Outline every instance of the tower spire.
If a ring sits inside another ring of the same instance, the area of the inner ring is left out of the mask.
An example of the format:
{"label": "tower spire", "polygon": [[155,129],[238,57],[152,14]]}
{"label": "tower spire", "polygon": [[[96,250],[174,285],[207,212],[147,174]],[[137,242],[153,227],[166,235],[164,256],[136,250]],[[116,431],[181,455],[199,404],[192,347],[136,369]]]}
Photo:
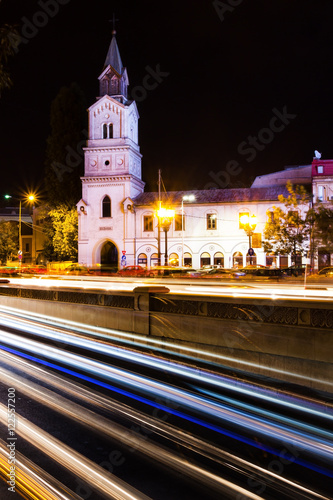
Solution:
{"label": "tower spire", "polygon": [[103,71],[99,78],[100,84],[100,97],[106,94],[115,98],[121,102],[127,102],[127,89],[129,84],[127,72],[123,65],[117,43],[116,38],[116,30],[115,28],[117,20],[114,13],[111,21],[113,26],[112,33],[112,38],[104,64]]}

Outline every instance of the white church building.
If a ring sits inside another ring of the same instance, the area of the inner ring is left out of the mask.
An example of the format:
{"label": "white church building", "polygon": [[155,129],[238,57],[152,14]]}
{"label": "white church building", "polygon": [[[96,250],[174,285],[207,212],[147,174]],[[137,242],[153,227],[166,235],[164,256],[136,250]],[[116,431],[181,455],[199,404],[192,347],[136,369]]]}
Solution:
{"label": "white church building", "polygon": [[[313,175],[312,165],[291,168],[265,176],[257,177],[251,188],[198,190],[162,193],[160,198],[158,192],[145,192],[142,177],[140,148],[138,141],[138,128],[139,116],[136,103],[128,98],[128,79],[127,70],[123,67],[114,32],[103,70],[99,78],[99,97],[89,109],[89,134],[85,151],[84,177],[82,177],[82,198],[77,205],[79,218],[78,259],[80,263],[89,266],[104,265],[114,267],[139,264],[149,267],[158,264],[158,255],[162,255],[160,263],[183,264],[198,268],[208,264],[218,264],[228,268],[235,265],[242,266],[250,262],[265,265],[287,266],[291,264],[289,256],[278,257],[266,255],[262,248],[261,241],[268,211],[273,210],[273,206],[279,206],[278,194],[288,195],[285,185],[288,180],[311,186]],[[167,232],[161,230],[159,238],[157,210],[160,203],[164,207],[173,209],[176,213]],[[256,224],[250,241],[241,219],[242,215],[256,216]],[[167,236],[167,259],[165,260],[165,236]],[[252,255],[247,255],[250,246]]]}

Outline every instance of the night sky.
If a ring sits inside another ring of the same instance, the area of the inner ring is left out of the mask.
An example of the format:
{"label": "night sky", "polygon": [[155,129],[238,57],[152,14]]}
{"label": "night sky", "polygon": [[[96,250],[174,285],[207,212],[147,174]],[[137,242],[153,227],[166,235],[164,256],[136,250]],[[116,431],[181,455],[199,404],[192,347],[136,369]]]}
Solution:
{"label": "night sky", "polygon": [[[19,187],[38,187],[44,174],[45,141],[49,131],[50,104],[62,87],[75,81],[85,93],[88,105],[92,104],[98,94],[98,81],[111,39],[112,25],[109,21],[115,11],[118,45],[123,63],[127,67],[132,95],[138,96],[140,146],[143,157],[143,179],[146,183],[146,190],[156,190],[159,168],[167,190],[203,189],[211,187],[248,186],[255,176],[282,169],[285,165],[310,164],[316,148],[324,158],[333,158],[333,141],[332,90],[333,0],[228,0],[217,2],[198,0],[141,1],[79,0],[0,0],[0,23],[16,23],[23,39],[10,65],[14,86],[0,97],[1,192],[13,191]],[[42,5],[52,10],[52,16],[43,10]],[[158,73],[157,80],[147,74]]]}

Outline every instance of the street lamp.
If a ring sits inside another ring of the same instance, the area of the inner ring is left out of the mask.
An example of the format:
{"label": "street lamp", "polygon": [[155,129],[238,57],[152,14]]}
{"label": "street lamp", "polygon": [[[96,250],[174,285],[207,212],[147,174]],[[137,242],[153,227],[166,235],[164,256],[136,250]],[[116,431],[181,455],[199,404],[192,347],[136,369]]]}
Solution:
{"label": "street lamp", "polygon": [[256,215],[252,215],[250,218],[248,214],[245,214],[240,217],[240,221],[245,231],[249,238],[249,247],[248,254],[250,257],[250,265],[252,265],[252,256],[254,252],[253,253],[252,244],[252,237],[257,224],[257,219]]}
{"label": "street lamp", "polygon": [[168,263],[167,242],[167,233],[170,227],[171,223],[175,216],[175,210],[172,209],[168,209],[160,207],[157,213],[159,220],[159,225],[163,230],[165,234],[165,256],[164,260],[166,261],[164,263],[167,267]]}
{"label": "street lamp", "polygon": [[[4,195],[5,199],[13,199],[17,201],[19,201],[19,249],[18,251],[19,265],[21,268],[23,255],[22,246],[22,231],[21,227],[22,219],[22,199],[15,198],[10,195]],[[27,195],[27,196],[24,201],[32,202],[36,199],[34,195]]]}
{"label": "street lamp", "polygon": [[188,201],[190,202],[195,200],[195,196],[192,194],[190,195],[184,195],[182,198],[181,210],[182,216],[182,267],[184,267],[184,201]]}

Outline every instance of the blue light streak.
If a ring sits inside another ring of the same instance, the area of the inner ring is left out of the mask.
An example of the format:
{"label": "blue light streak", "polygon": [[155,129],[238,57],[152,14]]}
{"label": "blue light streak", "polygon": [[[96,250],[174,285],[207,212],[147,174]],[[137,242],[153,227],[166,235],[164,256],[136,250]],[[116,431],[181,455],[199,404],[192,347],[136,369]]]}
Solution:
{"label": "blue light streak", "polygon": [[[94,378],[58,365],[31,355],[22,352],[4,345],[0,345],[1,349],[29,360],[57,370],[107,389],[148,405],[159,409],[201,426],[209,429],[255,447],[278,456],[280,451],[270,446],[259,444],[250,438],[245,437],[216,425],[202,420],[178,410],[156,402],[154,402],[149,399],[109,384]],[[294,456],[290,455],[292,461],[326,476],[333,478],[333,472],[325,468]]]}

